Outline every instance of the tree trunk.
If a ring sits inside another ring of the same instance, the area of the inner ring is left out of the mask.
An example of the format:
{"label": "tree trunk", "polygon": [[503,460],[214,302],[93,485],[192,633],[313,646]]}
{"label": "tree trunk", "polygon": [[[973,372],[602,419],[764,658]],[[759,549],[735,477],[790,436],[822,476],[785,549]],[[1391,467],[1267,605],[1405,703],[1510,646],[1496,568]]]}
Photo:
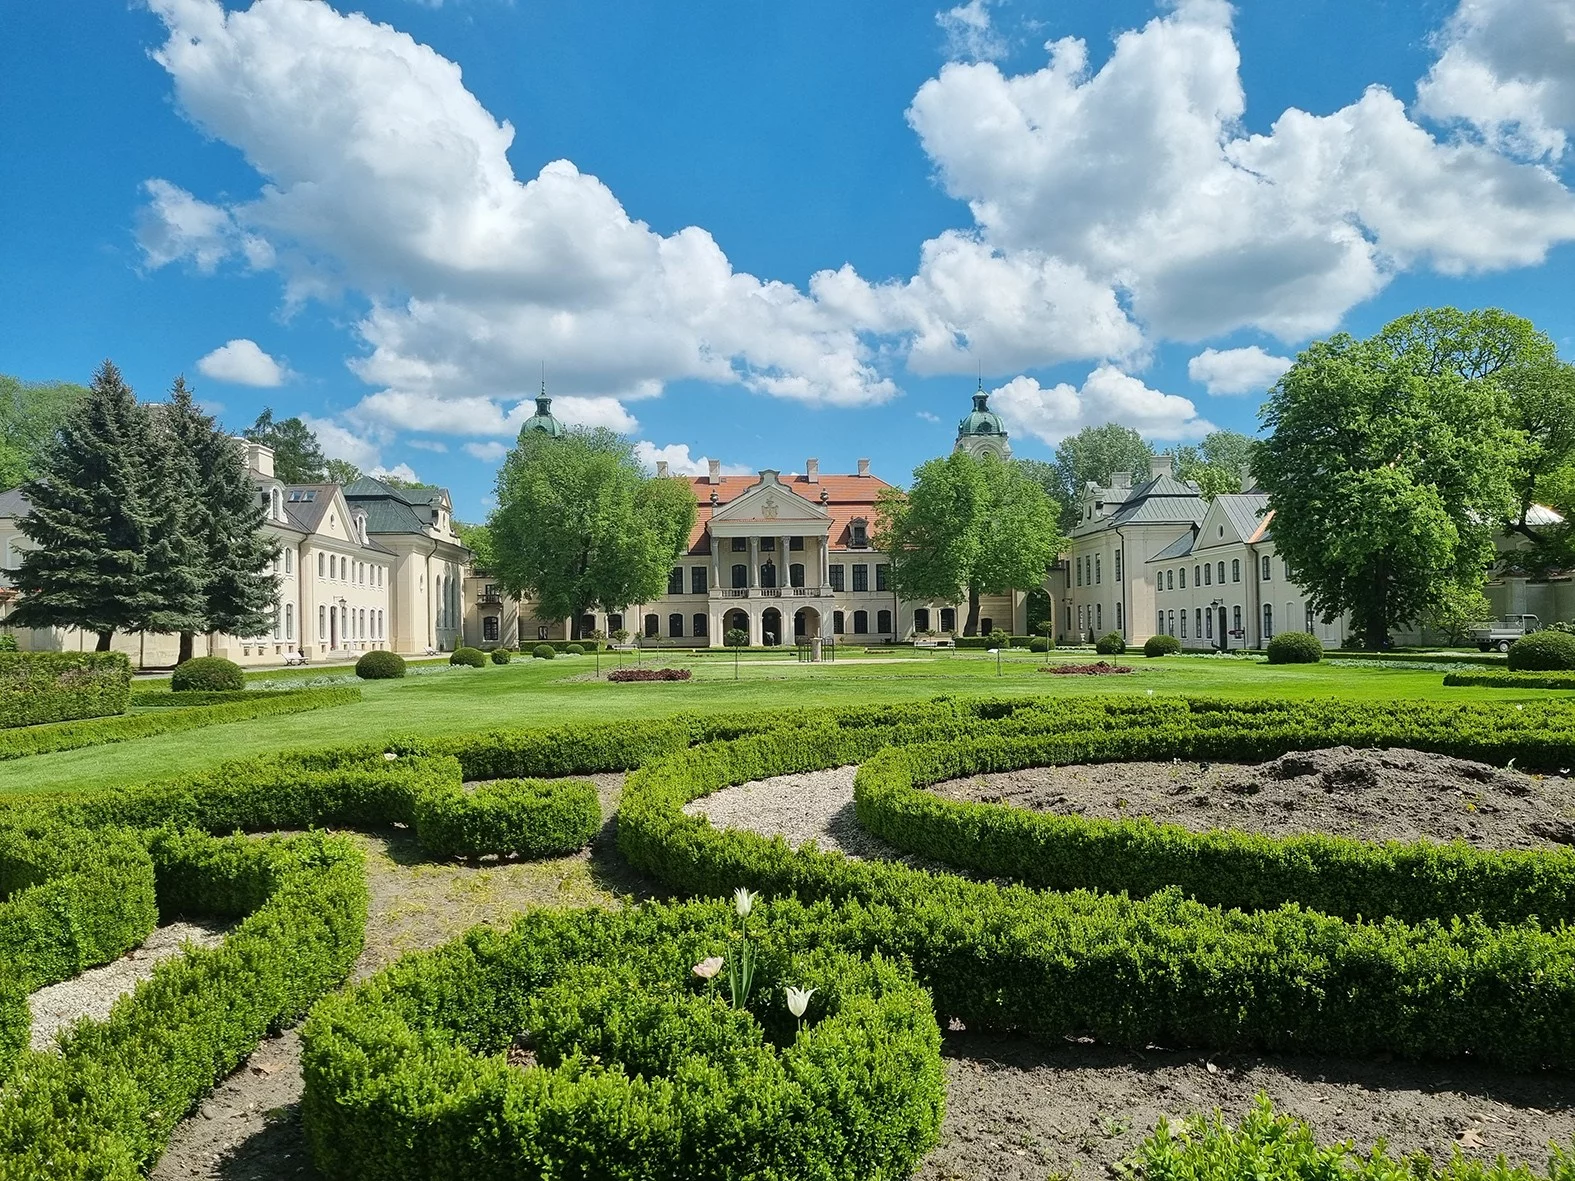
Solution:
{"label": "tree trunk", "polygon": [[113,629],[98,632],[96,651],[101,652],[107,652],[111,650],[111,644],[113,633]]}
{"label": "tree trunk", "polygon": [[971,584],[968,590],[968,607],[963,634],[967,637],[977,636],[980,610],[980,597],[977,587]]}
{"label": "tree trunk", "polygon": [[1387,573],[1381,566],[1375,573],[1368,617],[1365,621],[1364,632],[1364,647],[1371,651],[1381,651],[1387,638],[1387,620],[1384,608]]}
{"label": "tree trunk", "polygon": [[182,631],[180,635],[178,655],[178,663],[183,663],[193,658],[194,646],[194,633],[190,631]]}
{"label": "tree trunk", "polygon": [[584,614],[583,610],[577,609],[572,612],[570,623],[570,639],[573,641],[578,641],[582,638],[581,633],[581,620]]}

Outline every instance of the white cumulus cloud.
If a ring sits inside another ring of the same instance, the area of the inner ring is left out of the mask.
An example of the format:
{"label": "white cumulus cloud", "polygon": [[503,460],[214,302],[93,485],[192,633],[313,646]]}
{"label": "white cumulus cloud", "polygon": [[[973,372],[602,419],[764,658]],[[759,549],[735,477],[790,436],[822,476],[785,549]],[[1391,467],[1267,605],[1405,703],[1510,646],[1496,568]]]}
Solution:
{"label": "white cumulus cloud", "polygon": [[945,51],[950,59],[983,60],[1002,56],[1007,50],[1007,40],[994,25],[990,9],[992,0],[967,0],[967,2],[936,14],[936,20],[946,37]]}
{"label": "white cumulus cloud", "polygon": [[364,471],[371,471],[378,468],[381,463],[381,448],[377,441],[348,428],[333,420],[302,414],[302,421],[316,436],[320,447],[327,458],[344,460]]}
{"label": "white cumulus cloud", "polygon": [[484,462],[496,462],[502,459],[509,449],[506,444],[493,440],[482,442],[473,442],[464,444],[463,450],[475,458]]}
{"label": "white cumulus cloud", "polygon": [[199,359],[196,364],[200,373],[213,379],[236,384],[266,388],[278,387],[292,376],[287,367],[281,364],[250,339],[232,339]]}
{"label": "white cumulus cloud", "polygon": [[1152,389],[1142,381],[1111,366],[1100,366],[1090,373],[1080,388],[1065,382],[1047,387],[1028,375],[1019,376],[991,392],[991,404],[1012,431],[1023,432],[1051,445],[1087,426],[1115,422],[1134,429],[1150,440],[1173,440],[1197,438],[1215,428],[1199,416],[1195,404],[1188,399]]}
{"label": "white cumulus cloud", "polygon": [[[649,441],[643,440],[636,443],[634,449],[636,458],[649,469],[655,470],[657,462],[667,462],[671,476],[696,476],[708,474],[710,458],[706,456],[691,457],[689,446],[685,444],[671,444],[660,448]],[[754,470],[747,466],[722,464],[722,475],[752,475]]]}
{"label": "white cumulus cloud", "polygon": [[408,464],[402,462],[391,468],[387,468],[380,466],[374,467],[368,474],[378,479],[393,478],[412,483],[420,483],[418,475]]}
{"label": "white cumulus cloud", "polygon": [[1207,348],[1189,360],[1187,376],[1203,385],[1212,395],[1232,395],[1250,393],[1265,393],[1292,365],[1292,359],[1268,353],[1259,346],[1253,346],[1224,350]]}

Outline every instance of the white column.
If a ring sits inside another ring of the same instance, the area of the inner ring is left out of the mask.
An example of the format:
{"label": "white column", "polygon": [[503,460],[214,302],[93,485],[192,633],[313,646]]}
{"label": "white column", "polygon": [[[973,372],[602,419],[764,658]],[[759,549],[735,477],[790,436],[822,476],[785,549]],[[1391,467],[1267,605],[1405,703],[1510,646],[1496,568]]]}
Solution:
{"label": "white column", "polygon": [[750,642],[751,647],[760,647],[763,642],[763,632],[760,609],[756,607],[748,611]]}
{"label": "white column", "polygon": [[720,549],[722,540],[713,534],[711,538],[712,560],[712,567],[711,588],[720,588],[722,584],[721,577],[722,562]]}
{"label": "white column", "polygon": [[[749,587],[754,588],[759,586],[758,571],[760,556],[758,536],[750,536],[749,541],[749,566],[747,582]],[[752,628],[758,634],[759,625],[757,620],[752,619]]]}
{"label": "white column", "polygon": [[829,531],[819,538],[820,548],[819,562],[820,570],[820,587],[824,592],[829,582]]}

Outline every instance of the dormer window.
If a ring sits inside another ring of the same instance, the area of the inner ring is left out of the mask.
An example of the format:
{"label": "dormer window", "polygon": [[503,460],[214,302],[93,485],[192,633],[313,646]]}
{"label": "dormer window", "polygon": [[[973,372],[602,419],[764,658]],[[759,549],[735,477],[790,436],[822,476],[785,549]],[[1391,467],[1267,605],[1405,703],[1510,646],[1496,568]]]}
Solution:
{"label": "dormer window", "polygon": [[867,522],[862,519],[856,519],[851,524],[851,548],[864,548],[868,547]]}

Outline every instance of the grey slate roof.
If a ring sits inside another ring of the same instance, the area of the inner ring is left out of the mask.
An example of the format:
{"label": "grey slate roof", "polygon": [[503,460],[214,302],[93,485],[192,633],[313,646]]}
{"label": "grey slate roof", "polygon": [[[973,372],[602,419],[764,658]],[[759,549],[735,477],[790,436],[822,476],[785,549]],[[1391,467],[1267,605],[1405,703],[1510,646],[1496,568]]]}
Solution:
{"label": "grey slate roof", "polygon": [[1173,542],[1154,555],[1149,561],[1156,562],[1186,557],[1192,553],[1196,536],[1196,529],[1189,529],[1181,535]]}
{"label": "grey slate roof", "polygon": [[1151,524],[1172,523],[1197,525],[1203,518],[1207,507],[1196,487],[1178,480],[1169,475],[1160,475],[1139,486],[1119,509],[1106,522],[1107,527],[1118,527],[1130,524]]}
{"label": "grey slate roof", "polygon": [[1243,540],[1252,540],[1258,531],[1268,506],[1268,496],[1263,493],[1238,493],[1220,495],[1215,500]]}
{"label": "grey slate roof", "polygon": [[23,516],[29,511],[30,503],[19,487],[0,492],[0,518],[17,518]]}

